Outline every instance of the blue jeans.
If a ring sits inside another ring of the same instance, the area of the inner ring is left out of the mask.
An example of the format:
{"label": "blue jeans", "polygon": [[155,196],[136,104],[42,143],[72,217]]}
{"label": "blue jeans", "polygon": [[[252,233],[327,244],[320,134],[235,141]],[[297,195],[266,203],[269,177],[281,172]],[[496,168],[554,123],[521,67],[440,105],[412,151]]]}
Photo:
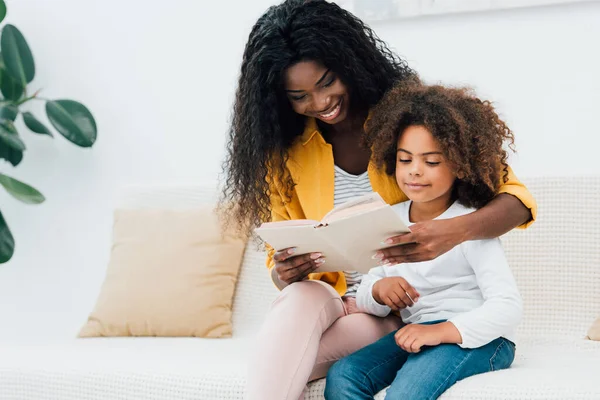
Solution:
{"label": "blue jeans", "polygon": [[[325,394],[326,400],[348,400],[373,399],[378,392],[389,386],[385,400],[405,400],[436,399],[457,381],[481,373],[508,368],[513,363],[515,352],[515,345],[507,339],[499,338],[482,347],[474,349],[464,349],[455,344],[444,344],[432,347],[423,347],[419,353],[409,353],[400,348],[395,342],[394,331],[374,343],[340,360],[332,366],[327,375]],[[429,324],[442,322],[438,321]]]}

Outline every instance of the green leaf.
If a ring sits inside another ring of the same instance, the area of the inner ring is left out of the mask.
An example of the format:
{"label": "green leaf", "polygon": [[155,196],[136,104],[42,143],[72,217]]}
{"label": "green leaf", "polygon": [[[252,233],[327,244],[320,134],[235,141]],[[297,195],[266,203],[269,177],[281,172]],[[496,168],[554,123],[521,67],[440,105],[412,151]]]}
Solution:
{"label": "green leaf", "polygon": [[16,150],[23,151],[25,150],[25,145],[20,138],[15,128],[13,123],[9,120],[4,119],[0,121],[0,142],[2,142],[8,146]]}
{"label": "green leaf", "polygon": [[6,119],[11,121],[15,120],[18,114],[18,109],[19,108],[14,105],[9,104],[7,105],[0,105],[0,119]]}
{"label": "green leaf", "polygon": [[22,97],[24,90],[22,86],[6,72],[2,55],[0,50],[0,90],[5,99],[14,101],[18,101]]}
{"label": "green leaf", "polygon": [[13,166],[17,166],[21,162],[23,158],[23,152],[12,148],[5,144],[0,139],[0,159],[4,159],[10,162]]}
{"label": "green leaf", "polygon": [[23,119],[25,124],[29,129],[35,133],[48,135],[53,137],[51,131],[44,125],[30,112],[23,112]]}
{"label": "green leaf", "polygon": [[12,196],[21,201],[28,204],[39,204],[45,201],[45,197],[36,189],[24,183],[13,178],[0,173],[0,183]]}
{"label": "green leaf", "polygon": [[1,212],[0,213],[0,263],[5,263],[11,259],[14,253],[14,245],[15,247],[14,239],[6,222]]}
{"label": "green leaf", "polygon": [[25,39],[19,30],[11,24],[8,24],[3,27],[0,45],[6,71],[23,87],[33,80],[35,73],[35,66],[32,54]]}
{"label": "green leaf", "polygon": [[24,90],[22,86],[16,81],[4,70],[0,70],[1,71],[1,75],[0,90],[5,99],[14,101],[18,101],[22,97]]}
{"label": "green leaf", "polygon": [[82,104],[72,100],[56,100],[46,102],[46,113],[51,123],[58,131],[62,135],[68,140],[77,145],[83,147],[90,147],[95,143],[97,135],[97,130],[95,120],[89,110]]}
{"label": "green leaf", "polygon": [[23,157],[23,151],[25,147],[24,143],[20,139],[12,121],[3,119],[5,120],[0,120],[0,158],[3,158],[7,160],[14,166],[18,165],[21,161]]}
{"label": "green leaf", "polygon": [[6,7],[4,0],[0,0],[0,23],[5,18],[7,10]]}

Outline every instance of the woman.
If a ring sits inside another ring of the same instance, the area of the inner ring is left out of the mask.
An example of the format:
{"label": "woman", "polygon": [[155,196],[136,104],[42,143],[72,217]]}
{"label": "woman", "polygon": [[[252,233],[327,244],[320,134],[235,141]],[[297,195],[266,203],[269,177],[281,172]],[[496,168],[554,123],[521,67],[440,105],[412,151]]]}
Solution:
{"label": "woman", "polygon": [[[390,205],[407,200],[394,179],[372,163],[370,149],[362,145],[366,139],[363,127],[370,110],[395,83],[418,80],[417,74],[389,50],[365,24],[348,12],[327,1],[289,0],[268,9],[252,29],[244,53],[224,168],[226,175],[222,204],[224,214],[248,231],[266,220],[320,219],[337,204],[366,192],[377,191]],[[251,361],[247,392],[248,399],[301,399],[307,382],[325,376],[328,368],[337,360],[375,341],[400,327],[401,321],[395,316],[382,318],[355,312],[354,297],[361,278],[358,273],[311,273],[326,260],[320,253],[295,254],[293,249],[269,250],[267,262],[274,284],[283,291],[272,306],[257,340],[255,359]],[[411,233],[389,239],[389,244],[399,244],[375,254],[384,263],[416,262],[433,259],[466,240],[496,237],[518,226],[524,226],[535,219],[536,205],[531,195],[509,169],[507,181],[502,184],[495,199],[475,213],[446,220],[434,220],[412,225]]]}

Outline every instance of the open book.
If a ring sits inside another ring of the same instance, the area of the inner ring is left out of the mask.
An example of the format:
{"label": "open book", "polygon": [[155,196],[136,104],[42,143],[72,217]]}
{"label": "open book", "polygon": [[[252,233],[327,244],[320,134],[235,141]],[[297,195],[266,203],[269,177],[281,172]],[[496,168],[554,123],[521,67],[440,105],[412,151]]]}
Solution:
{"label": "open book", "polygon": [[321,221],[309,220],[291,220],[265,223],[255,229],[256,233],[266,242],[278,251],[290,247],[297,247],[296,255],[315,252],[321,252],[327,261],[315,272],[346,271],[355,271],[366,273],[378,264],[378,260],[371,259],[377,250],[390,246],[382,243],[389,237],[408,232],[409,230],[400,217],[381,197],[378,193],[371,193],[343,203],[326,214]]}

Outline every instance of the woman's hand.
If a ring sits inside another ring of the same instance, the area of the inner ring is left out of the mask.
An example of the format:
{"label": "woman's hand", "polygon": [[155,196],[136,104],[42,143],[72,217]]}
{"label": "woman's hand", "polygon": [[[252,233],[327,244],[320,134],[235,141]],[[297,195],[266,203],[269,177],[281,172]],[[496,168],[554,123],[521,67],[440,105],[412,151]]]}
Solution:
{"label": "woman's hand", "polygon": [[373,297],[378,304],[386,305],[393,310],[403,309],[412,305],[419,299],[419,294],[403,277],[387,277],[379,280],[373,285],[372,292]]}
{"label": "woman's hand", "polygon": [[306,279],[308,275],[316,270],[321,265],[325,262],[325,259],[321,253],[310,253],[294,256],[295,248],[288,248],[277,252],[274,254],[273,258],[275,262],[275,271],[279,280],[287,284],[289,284]]}
{"label": "woman's hand", "polygon": [[465,240],[466,236],[465,230],[462,226],[460,217],[449,219],[433,220],[418,222],[409,227],[412,232],[389,238],[385,243],[386,245],[395,244],[395,246],[380,250],[373,257],[379,259],[381,264],[396,264],[401,263],[426,261],[434,259],[448,251]]}

